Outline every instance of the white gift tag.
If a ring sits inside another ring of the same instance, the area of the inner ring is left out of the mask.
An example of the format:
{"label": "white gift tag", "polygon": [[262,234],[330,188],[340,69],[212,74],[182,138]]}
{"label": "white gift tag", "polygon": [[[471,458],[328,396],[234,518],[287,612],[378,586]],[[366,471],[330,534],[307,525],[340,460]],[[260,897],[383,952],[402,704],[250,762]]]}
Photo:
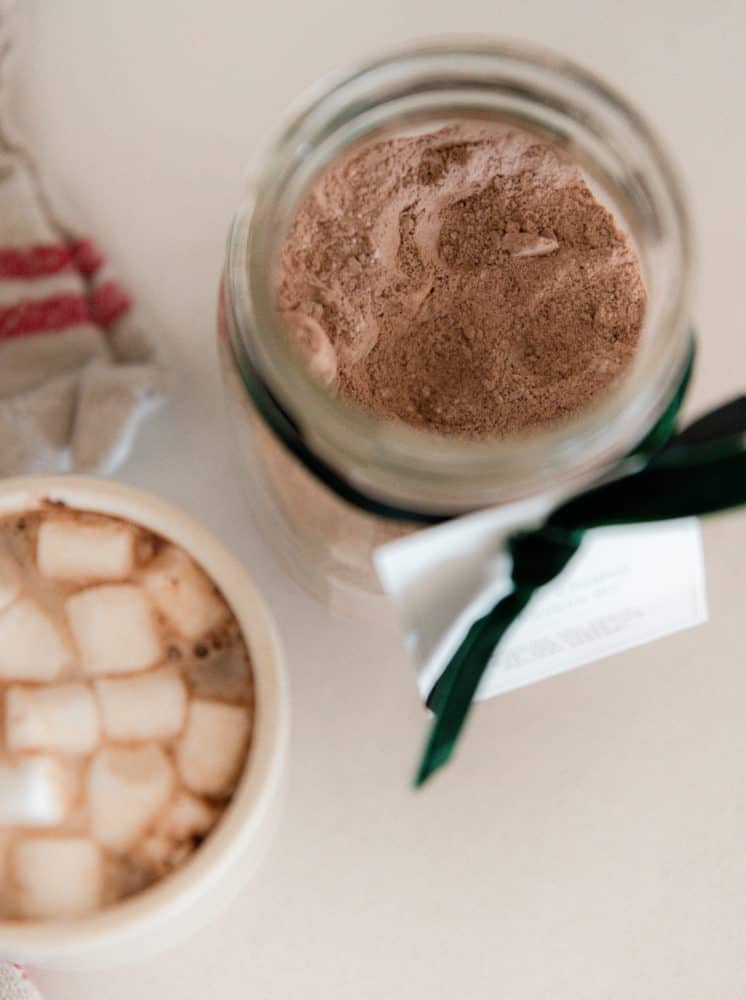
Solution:
{"label": "white gift tag", "polygon": [[[559,578],[537,592],[528,608],[510,628],[490,662],[479,688],[477,698],[491,697],[707,621],[704,560],[699,522],[694,517],[670,522],[594,530],[588,533],[580,550]],[[510,561],[502,549],[506,535],[517,527],[535,524],[547,513],[548,504],[536,503],[499,510],[484,511],[419,532],[376,550],[376,566],[384,589],[395,602],[405,629],[406,643],[416,665],[420,692],[424,701],[470,626],[510,590]]]}

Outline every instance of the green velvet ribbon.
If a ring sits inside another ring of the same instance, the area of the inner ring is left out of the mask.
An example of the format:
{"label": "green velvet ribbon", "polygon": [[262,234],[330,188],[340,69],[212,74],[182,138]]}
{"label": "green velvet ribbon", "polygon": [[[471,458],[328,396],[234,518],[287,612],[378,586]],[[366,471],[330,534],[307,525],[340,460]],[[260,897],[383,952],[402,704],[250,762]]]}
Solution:
{"label": "green velvet ribbon", "polygon": [[[746,397],[740,397],[704,417],[656,449],[667,437],[665,426],[659,426],[645,444],[646,455],[634,464],[634,470],[579,494],[557,507],[537,530],[518,531],[508,539],[508,550],[512,560],[512,591],[489,612],[474,622],[434,687],[427,702],[435,717],[415,781],[419,787],[451,757],[482,677],[502,637],[540,588],[558,576],[578,551],[586,531],[606,526],[661,521],[695,515],[706,515],[746,504]],[[682,386],[673,407],[677,410],[686,386]],[[670,406],[663,425],[672,415]]]}

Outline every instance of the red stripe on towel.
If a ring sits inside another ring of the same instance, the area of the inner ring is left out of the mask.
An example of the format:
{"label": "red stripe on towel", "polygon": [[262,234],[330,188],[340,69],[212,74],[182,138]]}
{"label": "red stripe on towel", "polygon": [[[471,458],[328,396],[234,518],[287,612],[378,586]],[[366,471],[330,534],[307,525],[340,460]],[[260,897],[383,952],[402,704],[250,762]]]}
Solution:
{"label": "red stripe on towel", "polygon": [[70,268],[72,263],[72,249],[65,243],[58,244],[40,244],[23,248],[0,248],[0,279],[30,279],[52,275]]}
{"label": "red stripe on towel", "polygon": [[107,281],[95,288],[90,299],[90,309],[93,320],[101,326],[107,327],[131,308],[132,301],[126,290],[117,281]]}
{"label": "red stripe on towel", "polygon": [[70,246],[74,260],[79,271],[83,275],[87,277],[93,276],[105,262],[105,257],[91,238],[82,238],[72,243]]}
{"label": "red stripe on towel", "polygon": [[82,276],[91,277],[104,264],[105,258],[93,241],[87,237],[68,243],[37,244],[26,247],[12,247],[0,248],[0,279],[32,279],[53,275],[74,267]]}
{"label": "red stripe on towel", "polygon": [[11,307],[0,309],[0,341],[41,333],[58,331],[70,326],[91,320],[91,312],[86,297],[76,294],[53,296],[40,301],[26,301]]}

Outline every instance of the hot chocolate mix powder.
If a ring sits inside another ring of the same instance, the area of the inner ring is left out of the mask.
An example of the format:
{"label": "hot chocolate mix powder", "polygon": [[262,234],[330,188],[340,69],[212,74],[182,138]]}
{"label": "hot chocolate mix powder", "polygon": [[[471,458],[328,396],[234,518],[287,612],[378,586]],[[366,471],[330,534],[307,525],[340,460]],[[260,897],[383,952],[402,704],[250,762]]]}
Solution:
{"label": "hot chocolate mix powder", "polygon": [[332,390],[380,415],[448,435],[475,437],[502,436],[553,422],[573,414],[610,387],[630,363],[636,349],[645,306],[645,292],[636,255],[609,211],[598,202],[577,168],[526,132],[461,124],[424,135],[378,141],[326,171],[304,199],[287,238],[280,262],[278,306],[312,371]]}

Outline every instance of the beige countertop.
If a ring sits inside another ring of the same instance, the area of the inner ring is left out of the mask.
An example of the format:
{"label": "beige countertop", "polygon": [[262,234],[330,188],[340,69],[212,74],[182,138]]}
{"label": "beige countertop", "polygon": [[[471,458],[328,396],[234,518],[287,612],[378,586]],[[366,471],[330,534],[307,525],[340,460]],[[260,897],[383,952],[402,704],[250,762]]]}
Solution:
{"label": "beige countertop", "polygon": [[27,1],[18,104],[31,142],[151,312],[171,359],[176,390],[120,477],[170,497],[207,522],[240,553],[268,594],[286,639],[293,692],[294,721],[288,801],[270,858],[238,902],[215,924],[175,952],[107,974],[37,974],[47,1000],[200,1000],[211,998],[402,1000],[740,1000],[746,996],[746,651],[743,637],[746,517],[733,514],[705,527],[711,623],[487,703],[476,712],[456,765],[419,796],[407,786],[425,725],[409,666],[392,629],[332,622],[283,576],[251,525],[232,468],[214,352],[215,291],[228,221],[239,196],[244,168],[259,136],[296,92],[317,76],[364,53],[422,34],[486,31],[548,44],[589,65],[627,93],[658,126],[680,163],[692,202],[701,261],[696,310],[701,349],[690,411],[745,388],[746,100],[742,65],[746,7],[741,0],[535,0],[381,0],[365,5],[349,0],[215,0]]}

